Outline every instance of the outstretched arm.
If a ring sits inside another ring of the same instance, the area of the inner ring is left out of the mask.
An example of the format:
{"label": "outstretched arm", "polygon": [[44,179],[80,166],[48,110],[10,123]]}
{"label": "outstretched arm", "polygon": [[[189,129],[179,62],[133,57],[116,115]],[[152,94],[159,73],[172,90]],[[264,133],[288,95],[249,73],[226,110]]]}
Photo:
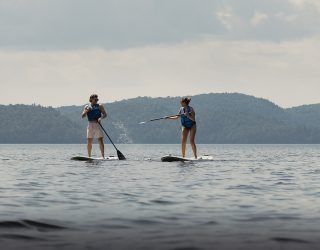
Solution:
{"label": "outstretched arm", "polygon": [[180,117],[180,110],[179,110],[176,116],[167,117],[166,119],[176,120],[177,119]]}

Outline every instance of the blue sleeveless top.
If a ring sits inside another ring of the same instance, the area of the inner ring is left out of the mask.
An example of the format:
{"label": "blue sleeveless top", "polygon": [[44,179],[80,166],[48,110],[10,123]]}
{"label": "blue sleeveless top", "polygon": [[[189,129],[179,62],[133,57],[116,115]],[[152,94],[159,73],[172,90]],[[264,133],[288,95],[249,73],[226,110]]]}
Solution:
{"label": "blue sleeveless top", "polygon": [[185,113],[190,113],[193,109],[189,106],[188,105],[187,110],[186,112],[184,107],[182,107],[180,108],[180,112],[181,124],[182,126],[189,129],[192,128],[195,123],[195,122],[188,117]]}
{"label": "blue sleeveless top", "polygon": [[102,116],[101,112],[99,108],[100,105],[98,104],[94,104],[96,105],[90,105],[91,109],[87,114],[88,121],[94,121],[99,120],[97,119],[101,118],[101,114]]}

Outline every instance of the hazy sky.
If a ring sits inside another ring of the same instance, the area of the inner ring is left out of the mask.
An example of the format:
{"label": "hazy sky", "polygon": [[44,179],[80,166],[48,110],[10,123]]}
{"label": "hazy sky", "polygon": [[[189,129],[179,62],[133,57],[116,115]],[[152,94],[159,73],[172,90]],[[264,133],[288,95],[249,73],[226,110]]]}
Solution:
{"label": "hazy sky", "polygon": [[27,104],[36,103],[55,106],[85,103],[92,92],[98,93],[102,102],[106,102],[139,96],[175,96],[214,92],[239,92],[269,99],[284,107],[320,102],[320,0],[134,0],[0,0],[0,104],[23,103]]}

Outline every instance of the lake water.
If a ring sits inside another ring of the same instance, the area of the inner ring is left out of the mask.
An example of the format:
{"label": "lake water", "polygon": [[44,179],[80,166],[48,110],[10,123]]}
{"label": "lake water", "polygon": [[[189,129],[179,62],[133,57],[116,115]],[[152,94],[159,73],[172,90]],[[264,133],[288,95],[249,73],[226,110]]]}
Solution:
{"label": "lake water", "polygon": [[[320,145],[199,145],[199,154],[208,154],[214,156],[214,161],[208,162],[180,163],[162,163],[159,158],[167,153],[180,154],[179,145],[119,145],[119,149],[129,159],[125,161],[99,162],[92,163],[71,161],[72,156],[86,153],[85,145],[0,145],[0,249],[181,249],[320,249]],[[115,150],[108,145],[107,155],[115,155]],[[94,153],[98,154],[98,146],[94,145]]]}

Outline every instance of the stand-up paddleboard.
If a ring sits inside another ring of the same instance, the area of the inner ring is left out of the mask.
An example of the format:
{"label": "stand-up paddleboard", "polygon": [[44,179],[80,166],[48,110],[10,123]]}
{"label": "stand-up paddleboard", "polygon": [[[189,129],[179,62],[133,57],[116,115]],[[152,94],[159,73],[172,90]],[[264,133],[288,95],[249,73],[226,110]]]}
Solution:
{"label": "stand-up paddleboard", "polygon": [[81,156],[74,156],[76,157],[72,157],[71,160],[80,161],[113,161],[118,160],[120,159],[116,156],[110,156],[103,158],[102,157],[98,158],[91,157]]}
{"label": "stand-up paddleboard", "polygon": [[161,158],[162,163],[163,162],[177,162],[196,161],[212,161],[213,159],[213,157],[208,155],[199,156],[197,159],[193,158],[185,158],[177,156],[168,155]]}

